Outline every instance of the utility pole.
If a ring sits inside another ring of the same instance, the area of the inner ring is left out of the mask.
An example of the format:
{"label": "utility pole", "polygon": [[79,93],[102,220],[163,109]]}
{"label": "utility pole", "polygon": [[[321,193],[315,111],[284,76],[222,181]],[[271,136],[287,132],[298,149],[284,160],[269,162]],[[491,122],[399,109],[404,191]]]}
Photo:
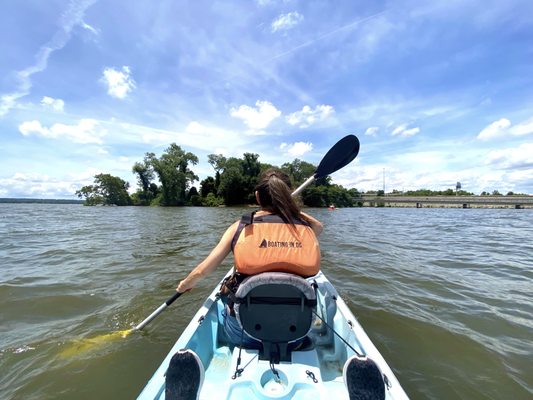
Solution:
{"label": "utility pole", "polygon": [[383,168],[383,193],[385,196],[385,168]]}

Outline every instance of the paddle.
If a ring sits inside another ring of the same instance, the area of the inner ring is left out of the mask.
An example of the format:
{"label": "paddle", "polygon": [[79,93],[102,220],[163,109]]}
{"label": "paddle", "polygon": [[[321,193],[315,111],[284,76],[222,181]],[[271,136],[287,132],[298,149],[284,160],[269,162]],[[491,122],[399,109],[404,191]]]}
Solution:
{"label": "paddle", "polygon": [[182,295],[182,294],[183,293],[177,292],[175,294],[168,299],[143,321],[133,328],[133,331],[140,330],[142,329],[156,317],[166,308],[171,305],[174,301]]}
{"label": "paddle", "polygon": [[[336,143],[326,154],[323,158],[312,176],[310,177],[295,190],[292,194],[294,197],[315,180],[326,176],[337,171],[350,163],[358,154],[360,146],[358,138],[354,135],[347,135]],[[180,297],[182,293],[176,292],[145,319],[134,328],[103,335],[90,339],[83,339],[73,346],[61,352],[65,357],[81,351],[87,350],[94,346],[114,339],[123,338],[136,331],[140,331],[176,300]]]}

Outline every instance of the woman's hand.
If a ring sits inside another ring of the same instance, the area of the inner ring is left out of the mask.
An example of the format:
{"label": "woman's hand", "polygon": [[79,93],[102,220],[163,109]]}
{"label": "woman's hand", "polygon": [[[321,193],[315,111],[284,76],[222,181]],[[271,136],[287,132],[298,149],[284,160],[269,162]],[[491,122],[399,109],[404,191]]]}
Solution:
{"label": "woman's hand", "polygon": [[189,291],[193,289],[193,286],[187,283],[186,280],[187,279],[185,279],[181,281],[176,289],[177,292],[182,293]]}
{"label": "woman's hand", "polygon": [[312,229],[317,237],[322,233],[323,229],[323,224],[315,218],[306,213],[302,212],[301,213],[308,221]]}

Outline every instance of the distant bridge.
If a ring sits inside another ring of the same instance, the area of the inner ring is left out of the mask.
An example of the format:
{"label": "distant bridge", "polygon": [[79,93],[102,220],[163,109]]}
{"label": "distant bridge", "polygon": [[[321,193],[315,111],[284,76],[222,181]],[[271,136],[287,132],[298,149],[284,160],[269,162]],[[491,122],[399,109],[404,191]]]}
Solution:
{"label": "distant bridge", "polygon": [[474,207],[515,208],[519,209],[524,208],[533,208],[533,196],[413,196],[391,195],[380,196],[372,195],[362,195],[361,200],[365,206],[407,207],[415,207],[419,208],[428,207],[450,207],[469,208]]}

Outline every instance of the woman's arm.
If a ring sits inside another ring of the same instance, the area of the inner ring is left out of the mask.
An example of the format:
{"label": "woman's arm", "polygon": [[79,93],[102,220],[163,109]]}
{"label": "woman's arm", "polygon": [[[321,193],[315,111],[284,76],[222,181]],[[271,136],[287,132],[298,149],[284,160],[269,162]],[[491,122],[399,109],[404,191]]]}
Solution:
{"label": "woman's arm", "polygon": [[231,243],[239,222],[239,220],[229,227],[223,235],[219,242],[207,257],[195,268],[191,271],[187,277],[180,282],[176,290],[181,293],[191,289],[196,285],[199,280],[213,272],[222,262],[231,250]]}
{"label": "woman's arm", "polygon": [[313,217],[306,213],[302,212],[301,211],[301,215],[303,215],[306,219],[309,224],[317,237],[322,233],[323,229],[323,224],[319,221]]}

